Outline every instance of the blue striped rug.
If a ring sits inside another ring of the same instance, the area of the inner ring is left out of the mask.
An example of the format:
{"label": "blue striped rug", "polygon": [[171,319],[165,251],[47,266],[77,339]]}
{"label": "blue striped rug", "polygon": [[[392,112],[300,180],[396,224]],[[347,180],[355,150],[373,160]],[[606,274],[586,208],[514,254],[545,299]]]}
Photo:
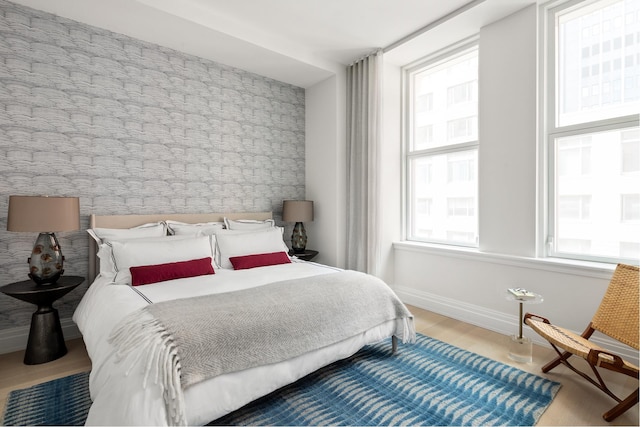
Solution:
{"label": "blue striped rug", "polygon": [[89,373],[84,372],[43,383],[24,389],[11,391],[8,397],[2,425],[8,426],[45,425],[53,426],[62,425],[84,425],[91,402],[88,387]]}
{"label": "blue striped rug", "polygon": [[[400,345],[397,355],[391,355],[389,342],[368,346],[349,359],[337,362],[211,423],[212,425],[419,425],[534,425],[548,406],[559,389],[560,384],[419,334],[415,345]],[[84,373],[41,384],[24,390],[10,392],[4,421],[4,425],[83,425],[90,403],[88,395],[88,374]]]}
{"label": "blue striped rug", "polygon": [[383,425],[534,425],[560,389],[560,384],[419,334],[415,345],[401,345],[396,356],[391,355],[389,342],[366,347],[350,359],[335,363],[212,423],[216,425],[356,425],[360,426]]}

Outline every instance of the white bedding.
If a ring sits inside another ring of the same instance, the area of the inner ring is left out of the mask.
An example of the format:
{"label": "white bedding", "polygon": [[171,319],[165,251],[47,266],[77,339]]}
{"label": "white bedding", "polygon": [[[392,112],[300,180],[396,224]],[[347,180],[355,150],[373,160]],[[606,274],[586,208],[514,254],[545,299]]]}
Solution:
{"label": "white bedding", "polygon": [[[113,348],[107,340],[113,328],[126,315],[152,302],[239,290],[288,279],[294,279],[335,272],[334,268],[312,263],[296,261],[292,263],[237,271],[217,269],[215,275],[181,279],[135,287],[114,284],[99,276],[85,294],[73,317],[82,333],[92,364],[90,379],[90,391],[93,402],[86,425],[167,425],[162,392],[159,386],[150,380],[143,389],[143,362],[133,363],[126,358],[117,363]],[[364,345],[390,337],[396,329],[396,321],[391,321],[341,342],[280,363],[258,367],[216,377],[189,387],[184,393],[188,425],[201,425],[216,419],[252,401],[300,378],[332,362],[352,355]]]}

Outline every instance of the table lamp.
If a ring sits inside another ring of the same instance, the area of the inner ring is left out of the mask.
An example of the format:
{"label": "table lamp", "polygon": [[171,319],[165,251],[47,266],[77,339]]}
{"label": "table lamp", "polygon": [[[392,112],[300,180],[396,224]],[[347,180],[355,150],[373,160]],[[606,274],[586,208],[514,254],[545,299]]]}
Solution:
{"label": "table lamp", "polygon": [[20,196],[10,196],[7,223],[7,230],[17,232],[40,232],[28,261],[30,270],[28,275],[37,285],[54,284],[63,273],[64,258],[58,241],[55,235],[54,231],[71,231],[80,229],[79,201],[77,197]]}
{"label": "table lamp", "polygon": [[313,221],[314,214],[313,211],[313,201],[301,200],[285,200],[283,203],[283,221],[296,223],[294,227],[291,239],[292,247],[294,253],[304,253],[306,248],[307,238],[306,231],[304,227],[303,222]]}

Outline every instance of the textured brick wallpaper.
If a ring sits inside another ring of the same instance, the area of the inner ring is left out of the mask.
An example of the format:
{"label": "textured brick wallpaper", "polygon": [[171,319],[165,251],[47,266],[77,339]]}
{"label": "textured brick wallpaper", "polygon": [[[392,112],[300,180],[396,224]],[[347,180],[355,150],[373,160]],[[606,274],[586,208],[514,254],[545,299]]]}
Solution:
{"label": "textured brick wallpaper", "polygon": [[[156,45],[0,0],[0,285],[27,278],[27,260],[38,233],[14,233],[6,231],[8,195],[80,196],[82,227],[88,227],[88,214],[189,213],[236,211],[272,211],[279,218],[283,198],[304,199],[304,122],[305,106],[304,89]],[[86,231],[57,233],[65,256],[65,274],[87,276],[88,241]],[[0,330],[29,325],[34,306],[0,294]],[[56,303],[62,318],[71,316],[88,283],[83,285]]]}

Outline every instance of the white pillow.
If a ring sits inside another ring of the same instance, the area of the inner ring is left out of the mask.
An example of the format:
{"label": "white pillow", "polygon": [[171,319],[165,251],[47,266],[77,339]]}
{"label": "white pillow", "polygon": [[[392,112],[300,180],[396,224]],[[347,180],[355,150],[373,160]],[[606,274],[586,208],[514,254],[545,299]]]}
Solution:
{"label": "white pillow", "polygon": [[127,229],[98,228],[88,229],[87,232],[95,241],[98,246],[97,256],[99,260],[99,274],[108,277],[113,277],[116,273],[112,259],[111,248],[105,245],[106,242],[114,240],[126,240],[140,238],[162,237],[167,235],[167,225],[163,222],[155,222]]}
{"label": "white pillow", "polygon": [[220,268],[234,269],[229,259],[230,257],[277,252],[284,252],[288,253],[288,248],[283,240],[281,229],[274,227],[265,230],[249,231],[222,230],[216,233],[218,253],[220,257],[219,264]]}
{"label": "white pillow", "polygon": [[[114,264],[112,251],[112,247],[108,241],[99,245],[97,255],[99,259],[100,275],[110,278],[115,277],[117,270]],[[193,238],[195,236],[154,236],[156,237],[124,239],[112,240],[122,242],[133,240],[151,242],[161,242],[169,239],[174,240]],[[215,248],[215,240],[211,242],[211,247]]]}
{"label": "white pillow", "polygon": [[134,239],[126,241],[113,241],[107,243],[111,248],[115,268],[117,272],[113,282],[131,282],[131,276],[129,268],[135,266],[143,266],[191,260],[214,256],[209,236],[181,238],[177,237],[170,237],[163,240]]}
{"label": "white pillow", "polygon": [[112,278],[115,276],[116,272],[113,262],[111,247],[107,243],[103,243],[98,246],[97,256],[99,260],[99,274],[104,277]]}
{"label": "white pillow", "polygon": [[261,220],[232,220],[225,217],[224,220],[225,225],[228,230],[258,230],[267,229],[271,228],[275,226],[275,222],[273,219]]}
{"label": "white pillow", "polygon": [[149,223],[137,227],[126,229],[96,228],[86,230],[94,240],[99,244],[113,240],[127,239],[151,237],[166,236],[167,234],[167,225],[163,222],[159,222],[155,223]]}
{"label": "white pillow", "polygon": [[213,235],[217,231],[223,229],[224,224],[223,222],[209,222],[192,224],[169,220],[165,222],[171,235],[190,235],[194,236],[199,235]]}

